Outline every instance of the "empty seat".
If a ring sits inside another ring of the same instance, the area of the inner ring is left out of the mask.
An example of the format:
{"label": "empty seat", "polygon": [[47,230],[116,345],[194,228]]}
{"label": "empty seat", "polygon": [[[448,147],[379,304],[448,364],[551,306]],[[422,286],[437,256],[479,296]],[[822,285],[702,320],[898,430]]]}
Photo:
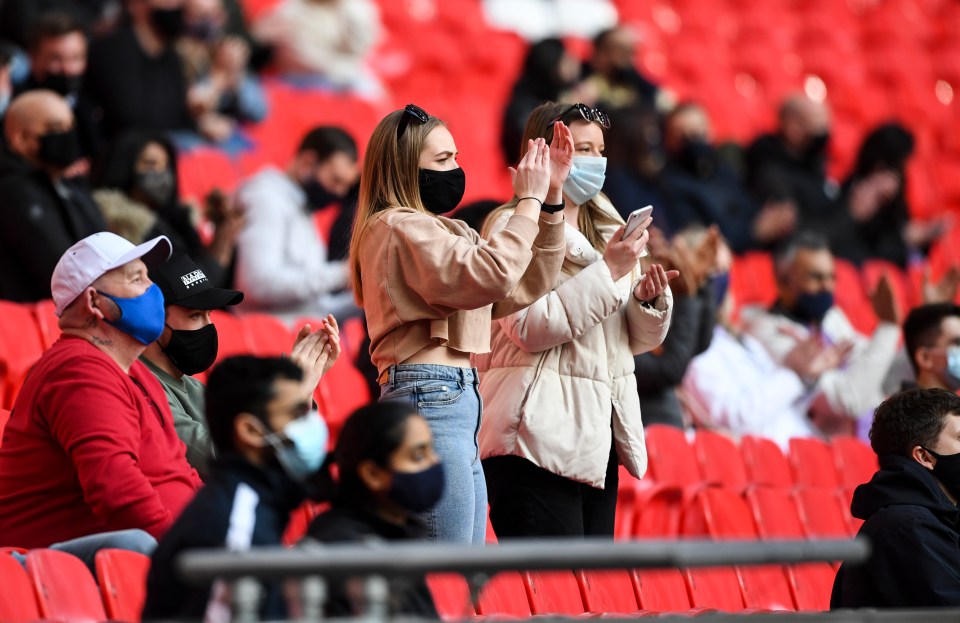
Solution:
{"label": "empty seat", "polygon": [[12,623],[34,621],[41,618],[38,606],[30,580],[20,562],[7,553],[0,553],[0,584],[3,588],[0,592],[0,620]]}
{"label": "empty seat", "polygon": [[27,556],[27,572],[35,589],[42,618],[63,621],[101,621],[107,618],[98,588],[86,565],[79,559],[69,554],[54,550],[34,549]]}
{"label": "empty seat", "polygon": [[795,501],[808,538],[846,538],[855,534],[847,517],[848,513],[840,496],[836,490],[832,489],[809,487],[799,487],[792,494]]}
{"label": "empty seat", "polygon": [[682,612],[692,608],[684,577],[678,569],[666,568],[668,569],[636,569],[631,571],[631,577],[638,605],[645,610],[659,612]]}
{"label": "empty seat", "polygon": [[463,621],[476,615],[472,603],[469,587],[463,575],[452,573],[431,573],[426,576],[426,582],[441,620],[448,621]]}
{"label": "empty seat", "polygon": [[649,465],[648,474],[656,483],[679,486],[698,485],[704,480],[698,466],[696,456],[683,431],[672,426],[653,424],[645,428],[645,434]]}
{"label": "empty seat", "polygon": [[766,485],[780,487],[791,487],[795,484],[789,463],[778,445],[769,439],[752,436],[744,436],[740,441],[740,448],[749,482],[756,485]]}
{"label": "empty seat", "polygon": [[531,610],[524,583],[517,571],[506,571],[495,574],[484,586],[480,592],[476,608],[478,614],[487,617],[495,615],[527,618],[531,616]]}
{"label": "empty seat", "polygon": [[681,517],[684,502],[682,489],[674,486],[642,482],[635,490],[632,534],[633,538],[664,538],[675,537],[679,534]]}
{"label": "empty seat", "polygon": [[795,481],[798,486],[820,487],[834,489],[840,485],[839,479],[830,448],[824,441],[816,438],[792,438],[789,443],[789,460]]}
{"label": "empty seat", "polygon": [[260,356],[278,356],[291,353],[294,335],[286,325],[277,318],[268,314],[248,314],[240,317],[253,354]]}
{"label": "empty seat", "polygon": [[830,441],[830,448],[841,487],[855,487],[861,484],[868,482],[879,469],[878,459],[871,447],[858,438],[850,436],[835,436]]}
{"label": "empty seat", "polygon": [[571,570],[542,572],[526,571],[521,573],[532,613],[536,615],[541,614],[566,615],[578,615],[585,612],[584,606],[576,579]]}
{"label": "empty seat", "polygon": [[0,407],[11,408],[18,392],[30,368],[40,357],[45,349],[31,306],[0,300]]}
{"label": "empty seat", "polygon": [[95,559],[96,572],[107,614],[110,619],[135,623],[139,623],[146,595],[146,581],[150,566],[150,558],[138,552],[115,549],[105,549],[97,552]]}
{"label": "empty seat", "polygon": [[579,571],[575,574],[578,583],[583,604],[587,612],[594,613],[608,613],[633,614],[637,612],[639,608],[630,574],[625,569],[616,570],[601,570]]}
{"label": "empty seat", "polygon": [[681,572],[685,580],[690,598],[691,606],[695,608],[707,608],[730,612],[742,611],[745,607],[737,574],[732,567],[686,569]]}
{"label": "empty seat", "polygon": [[748,481],[742,456],[738,450],[736,443],[728,437],[709,430],[701,429],[697,431],[693,442],[693,446],[700,468],[701,472],[708,481],[721,485],[735,491],[742,491],[747,485]]}

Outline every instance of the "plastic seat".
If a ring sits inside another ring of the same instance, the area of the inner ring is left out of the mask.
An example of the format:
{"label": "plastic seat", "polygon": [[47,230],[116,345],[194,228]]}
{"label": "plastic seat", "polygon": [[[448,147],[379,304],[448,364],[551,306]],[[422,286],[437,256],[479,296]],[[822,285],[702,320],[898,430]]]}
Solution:
{"label": "plastic seat", "polygon": [[258,356],[278,356],[291,353],[294,336],[287,326],[277,318],[268,314],[249,314],[240,317],[253,353]]}
{"label": "plastic seat", "polygon": [[687,569],[682,571],[690,599],[691,607],[698,608],[707,608],[730,612],[741,612],[745,607],[737,574],[732,567],[709,568]]}
{"label": "plastic seat", "polygon": [[462,621],[476,615],[472,603],[469,586],[463,576],[453,573],[432,573],[426,575],[426,583],[429,589],[441,620],[446,621]]}
{"label": "plastic seat", "polygon": [[645,610],[659,612],[682,612],[691,608],[691,604],[684,578],[679,569],[665,568],[667,569],[634,569],[630,573],[637,602],[640,607]]}
{"label": "plastic seat", "polygon": [[107,618],[98,588],[86,565],[77,558],[67,553],[44,549],[34,549],[27,556],[27,571],[36,593],[41,617],[45,619],[64,621],[102,621]]}
{"label": "plastic seat", "polygon": [[481,590],[476,607],[478,614],[487,617],[494,615],[528,618],[531,616],[531,610],[524,583],[517,571],[505,571],[494,575]]}
{"label": "plastic seat", "polygon": [[0,407],[11,408],[18,392],[29,370],[42,354],[44,347],[31,307],[27,305],[0,300]]}
{"label": "plastic seat", "polygon": [[693,442],[693,446],[701,471],[705,476],[710,481],[736,491],[744,490],[748,483],[747,475],[742,456],[738,450],[735,442],[730,438],[709,430],[701,429],[697,431]]}
{"label": "plastic seat", "polygon": [[749,482],[756,485],[766,485],[778,487],[791,487],[795,484],[789,463],[778,445],[771,440],[765,438],[752,436],[744,436],[740,441],[740,449]]}
{"label": "plastic seat", "polygon": [[858,438],[850,436],[835,436],[830,441],[830,447],[837,473],[842,487],[855,487],[861,484],[868,482],[879,469],[878,459],[871,447]]}
{"label": "plastic seat", "polygon": [[331,437],[335,436],[351,413],[357,409],[369,403],[371,399],[369,388],[363,374],[342,356],[323,377],[318,386],[316,394],[323,413],[331,432]]}
{"label": "plastic seat", "polygon": [[730,288],[738,306],[757,304],[766,306],[770,304],[776,299],[777,289],[772,257],[769,253],[759,252],[750,252],[739,256],[735,257],[730,274]]}
{"label": "plastic seat", "polygon": [[34,621],[41,618],[40,612],[34,594],[29,577],[20,562],[8,554],[2,553],[0,557],[0,584],[3,588],[0,592],[0,620],[12,623]]}
{"label": "plastic seat", "polygon": [[843,506],[843,502],[837,492],[833,489],[829,489],[809,487],[798,487],[792,494],[795,501],[808,538],[820,538],[824,539],[835,538],[848,538],[855,534],[847,518],[848,512]]}
{"label": "plastic seat", "polygon": [[240,317],[222,310],[214,310],[211,314],[213,324],[217,327],[219,344],[217,362],[232,356],[250,354],[253,350],[245,330],[244,324]]}
{"label": "plastic seat", "polygon": [[150,566],[150,558],[138,552],[116,549],[106,549],[96,552],[95,565],[97,577],[107,614],[110,619],[135,623],[139,623],[146,595],[146,581]]}
{"label": "plastic seat", "polygon": [[601,570],[577,571],[575,574],[583,604],[587,612],[594,613],[608,613],[631,614],[636,613],[639,608],[630,574],[625,570]]}
{"label": "plastic seat", "polygon": [[835,295],[836,304],[845,314],[853,326],[864,335],[871,335],[877,324],[877,319],[874,313],[870,299],[864,287],[859,271],[851,262],[835,257],[834,262],[836,274]]}
{"label": "plastic seat", "polygon": [[58,325],[59,320],[55,314],[55,305],[51,299],[45,299],[36,303],[33,310],[38,328],[40,332],[44,350],[48,349],[53,343],[57,341],[62,334]]}
{"label": "plastic seat", "polygon": [[543,572],[525,571],[520,573],[524,583],[532,614],[573,615],[583,614],[585,610],[576,579],[571,571],[555,571]]}
{"label": "plastic seat", "polygon": [[684,503],[683,492],[678,486],[662,485],[641,481],[641,485],[636,488],[635,495],[632,531],[632,538],[666,538],[675,537],[679,534],[681,517]]}
{"label": "plastic seat", "polygon": [[698,466],[696,456],[683,431],[677,428],[665,425],[653,424],[645,428],[646,443],[649,463],[649,477],[657,483],[678,486],[698,485],[703,482],[703,477]]}
{"label": "plastic seat", "polygon": [[831,450],[827,443],[817,438],[792,438],[789,443],[789,460],[796,484],[802,487],[820,487],[836,489],[840,483]]}

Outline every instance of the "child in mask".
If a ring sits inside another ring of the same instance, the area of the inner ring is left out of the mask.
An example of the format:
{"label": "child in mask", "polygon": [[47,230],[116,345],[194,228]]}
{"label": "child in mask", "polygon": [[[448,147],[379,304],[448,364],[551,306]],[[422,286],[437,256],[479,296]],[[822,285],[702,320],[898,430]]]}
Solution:
{"label": "child in mask", "polygon": [[[670,324],[672,301],[668,280],[680,274],[653,263],[644,273],[638,261],[647,244],[650,218],[625,237],[622,218],[602,193],[606,161],[602,156],[605,130],[611,126],[604,112],[584,106],[547,103],[534,110],[527,123],[524,139],[551,139],[558,121],[568,123],[575,149],[572,168],[562,188],[565,219],[565,256],[558,284],[528,307],[499,318],[493,326],[492,353],[477,362],[485,377],[480,391],[487,411],[478,437],[491,501],[491,520],[498,537],[555,536],[613,536],[619,462],[634,476],[640,479],[646,470],[646,455],[633,356],[660,347]],[[492,238],[501,232],[518,205],[516,198],[488,217],[484,231]]]}
{"label": "child in mask", "polygon": [[[426,528],[417,515],[431,509],[441,498],[445,488],[443,466],[434,450],[430,425],[403,401],[384,401],[359,409],[347,420],[340,434],[335,451],[335,460],[340,474],[331,509],[317,517],[308,528],[308,539],[324,542],[345,542],[396,541],[426,538]],[[421,577],[392,592],[390,600],[390,616],[406,615],[437,619],[437,613],[428,590]],[[363,612],[363,602],[356,603],[351,596],[364,594],[350,590],[346,584],[334,584],[327,605],[327,616],[357,616]]]}
{"label": "child in mask", "polygon": [[491,319],[522,309],[548,291],[554,284],[563,257],[561,189],[574,151],[568,130],[560,123],[552,145],[541,139],[529,142],[525,157],[512,172],[517,200],[516,213],[499,232],[485,240],[463,222],[439,216],[456,208],[464,193],[465,177],[458,164],[455,141],[443,122],[412,104],[387,116],[376,127],[366,149],[357,212],[351,243],[350,268],[358,304],[365,308],[372,360],[379,370],[382,399],[403,400],[429,422],[449,486],[437,506],[425,517],[431,540],[481,544],[485,538],[487,498],[476,439],[481,413],[477,374],[470,364],[470,354],[488,352]]}
{"label": "child in mask", "polygon": [[[325,460],[328,436],[326,425],[302,391],[302,370],[289,359],[242,356],[226,359],[211,372],[206,391],[206,414],[218,459],[213,465],[208,481],[161,541],[154,554],[147,583],[147,597],[142,619],[230,620],[230,597],[225,584],[218,582],[200,587],[183,583],[175,564],[180,553],[189,549],[222,547],[232,551],[245,551],[254,546],[279,546],[291,513],[312,490],[312,480]],[[279,585],[268,585],[260,610],[262,619],[285,620],[287,607]]]}

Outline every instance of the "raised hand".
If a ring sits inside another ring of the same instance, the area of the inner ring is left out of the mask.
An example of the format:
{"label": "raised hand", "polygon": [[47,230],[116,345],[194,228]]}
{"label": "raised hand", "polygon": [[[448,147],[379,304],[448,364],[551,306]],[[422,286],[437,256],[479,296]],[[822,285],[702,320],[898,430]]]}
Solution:
{"label": "raised hand", "polygon": [[667,270],[660,264],[652,264],[645,275],[642,276],[634,291],[634,296],[641,301],[649,302],[655,299],[663,293],[666,289],[670,280],[680,276],[680,271],[676,270]]}
{"label": "raised hand", "polygon": [[293,348],[290,355],[290,359],[300,366],[304,373],[302,384],[305,393],[312,395],[322,377],[333,365],[340,354],[341,349],[338,324],[332,314],[322,321],[323,327],[313,332],[310,324],[304,325],[299,331],[295,339]]}
{"label": "raised hand", "polygon": [[551,169],[549,149],[544,139],[539,138],[535,140],[529,140],[527,150],[516,169],[510,167],[509,170],[513,183],[514,194],[519,198],[532,197],[538,201],[522,201],[518,204],[516,212],[536,220],[543,202],[545,202],[550,183]]}
{"label": "raised hand", "polygon": [[637,265],[640,255],[646,247],[650,236],[647,230],[653,218],[648,217],[629,235],[621,240],[625,226],[621,226],[613,235],[608,243],[604,252],[603,259],[610,271],[611,275],[615,281],[627,274]]}
{"label": "raised hand", "polygon": [[880,321],[900,325],[901,311],[895,297],[891,284],[887,275],[883,275],[878,282],[876,287],[871,295],[871,301],[875,314]]}
{"label": "raised hand", "polygon": [[553,138],[549,146],[551,166],[551,173],[549,190],[546,202],[554,205],[563,203],[562,188],[572,166],[575,151],[572,134],[568,127],[561,121],[557,121],[554,125]]}

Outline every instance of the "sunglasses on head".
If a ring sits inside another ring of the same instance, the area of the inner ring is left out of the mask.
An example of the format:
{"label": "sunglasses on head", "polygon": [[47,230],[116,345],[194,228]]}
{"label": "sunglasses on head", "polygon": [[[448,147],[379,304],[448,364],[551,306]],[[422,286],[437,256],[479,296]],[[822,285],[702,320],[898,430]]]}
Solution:
{"label": "sunglasses on head", "polygon": [[415,120],[422,124],[426,123],[429,120],[430,116],[425,110],[414,104],[407,104],[404,109],[403,114],[397,128],[397,138],[400,139],[404,134],[411,119]]}
{"label": "sunglasses on head", "polygon": [[575,103],[565,110],[550,122],[551,125],[568,117],[576,112],[582,119],[599,124],[602,128],[607,129],[611,128],[610,120],[607,114],[599,108],[592,109],[581,103]]}

